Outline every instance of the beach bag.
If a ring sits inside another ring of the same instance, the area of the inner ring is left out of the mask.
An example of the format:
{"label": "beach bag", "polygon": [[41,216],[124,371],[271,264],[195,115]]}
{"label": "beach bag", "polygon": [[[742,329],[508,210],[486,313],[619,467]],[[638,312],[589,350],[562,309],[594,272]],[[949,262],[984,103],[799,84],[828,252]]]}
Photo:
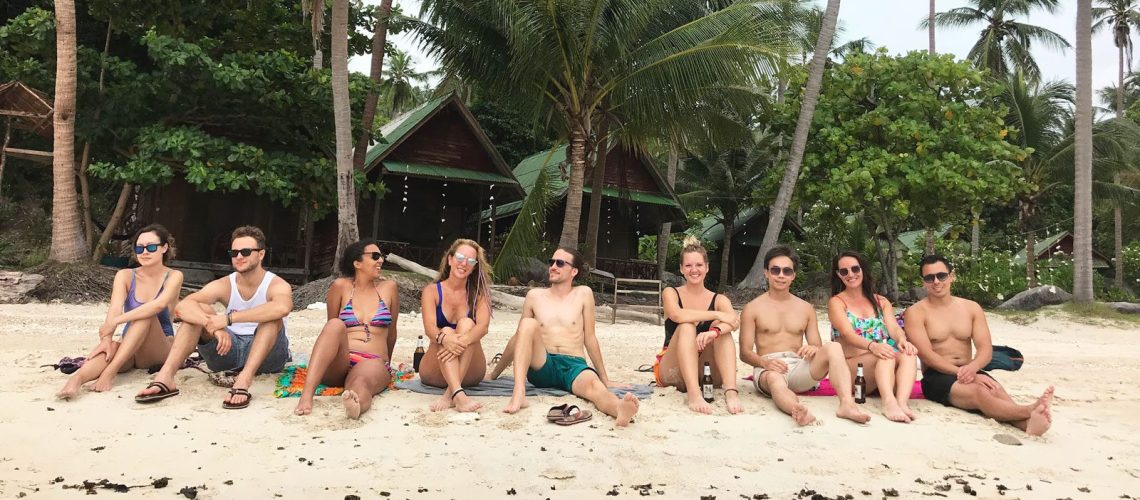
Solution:
{"label": "beach bag", "polygon": [[998,370],[1015,371],[1019,370],[1024,361],[1022,353],[1018,350],[1009,346],[994,345],[992,359],[982,370],[986,371]]}

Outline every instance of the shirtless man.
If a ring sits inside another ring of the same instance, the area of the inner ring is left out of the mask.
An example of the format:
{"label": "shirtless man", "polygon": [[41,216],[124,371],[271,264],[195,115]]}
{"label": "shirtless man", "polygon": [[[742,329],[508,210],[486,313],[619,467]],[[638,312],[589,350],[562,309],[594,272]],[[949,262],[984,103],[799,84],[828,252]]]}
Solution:
{"label": "shirtless man", "polygon": [[[222,405],[227,409],[240,409],[249,406],[251,396],[248,390],[255,374],[280,372],[290,357],[286,332],[285,318],[292,309],[291,288],[283,279],[264,269],[261,264],[266,252],[266,237],[258,227],[242,226],[233,231],[229,253],[235,272],[211,282],[178,303],[176,312],[183,322],[176,334],[166,361],[151,383],[136,395],[135,400],[140,403],[151,403],[179,394],[173,378],[185,359],[196,348],[211,371],[240,371]],[[226,308],[224,313],[215,312],[214,305],[220,303]]]}
{"label": "shirtless man", "polygon": [[924,367],[922,386],[925,398],[945,405],[967,410],[979,410],[983,415],[1015,426],[1030,435],[1041,436],[1051,427],[1051,404],[1054,388],[1051,384],[1034,403],[1026,405],[1016,404],[998,382],[981,369],[991,361],[993,351],[990,332],[982,308],[975,302],[951,295],[951,287],[955,279],[952,265],[945,257],[938,255],[927,255],[920,262],[920,271],[928,296],[906,310],[904,320],[908,337],[917,348]]}
{"label": "shirtless man", "polygon": [[852,395],[852,382],[841,346],[836,341],[823,345],[818,329],[816,312],[811,304],[791,294],[790,290],[798,265],[798,256],[788,246],[776,246],[765,255],[765,274],[769,284],[769,290],[749,302],[742,310],[740,342],[740,360],[755,367],[754,384],[762,395],[772,398],[779,409],[790,416],[801,426],[814,422],[815,418],[807,407],[799,401],[797,394],[812,390],[822,378],[830,373],[830,379],[840,403],[835,415],[859,423],[867,423],[871,417],[859,409]]}
{"label": "shirtless man", "polygon": [[[531,289],[524,300],[522,317],[514,339],[514,385],[512,398],[503,411],[512,414],[528,406],[525,393],[527,381],[540,388],[556,388],[565,390],[590,401],[602,412],[615,418],[618,426],[627,426],[639,408],[639,400],[630,392],[619,398],[610,391],[610,387],[618,387],[607,376],[594,328],[595,304],[592,290],[585,286],[573,286],[573,279],[581,272],[583,258],[576,249],[558,248],[549,262],[549,289]],[[588,353],[596,368],[589,368],[584,357],[584,350]]]}

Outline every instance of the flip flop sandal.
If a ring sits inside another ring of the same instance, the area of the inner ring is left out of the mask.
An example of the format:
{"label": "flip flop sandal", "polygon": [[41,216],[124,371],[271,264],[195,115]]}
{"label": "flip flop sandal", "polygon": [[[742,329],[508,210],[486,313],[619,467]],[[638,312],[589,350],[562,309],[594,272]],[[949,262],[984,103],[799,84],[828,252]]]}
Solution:
{"label": "flip flop sandal", "polygon": [[486,364],[490,367],[495,365],[496,364],[500,361],[502,357],[502,353],[498,353]]}
{"label": "flip flop sandal", "polygon": [[245,389],[231,388],[229,392],[232,401],[232,396],[245,396],[245,401],[241,403],[232,403],[228,401],[223,401],[223,407],[226,409],[243,409],[249,406],[252,399],[252,396],[249,391]]}
{"label": "flip flop sandal", "polygon": [[585,410],[581,410],[576,406],[570,406],[567,410],[567,415],[561,419],[554,421],[554,423],[563,426],[567,426],[576,424],[590,420],[592,417],[592,412]]}
{"label": "flip flop sandal", "polygon": [[567,404],[563,404],[550,408],[546,417],[549,422],[554,422],[562,419],[568,416],[568,408],[578,408],[575,406],[571,406]]}
{"label": "flip flop sandal", "polygon": [[653,365],[649,364],[644,364],[637,367],[635,371],[643,373],[649,373],[653,372]]}
{"label": "flip flop sandal", "polygon": [[136,395],[134,400],[138,403],[147,404],[156,402],[179,394],[181,390],[177,389],[172,390],[167,386],[160,382],[154,381],[147,385],[143,390],[156,387],[160,389],[160,392],[154,394],[144,395]]}

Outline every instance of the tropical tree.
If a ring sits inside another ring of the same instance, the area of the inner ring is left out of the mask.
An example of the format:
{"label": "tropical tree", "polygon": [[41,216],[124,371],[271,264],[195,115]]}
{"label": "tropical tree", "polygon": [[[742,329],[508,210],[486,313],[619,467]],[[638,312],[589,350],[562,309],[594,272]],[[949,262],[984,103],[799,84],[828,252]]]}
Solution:
{"label": "tropical tree", "polygon": [[1074,300],[1080,303],[1090,303],[1094,300],[1092,268],[1092,169],[1093,163],[1092,132],[1091,37],[1092,19],[1091,0],[1077,0],[1076,32],[1076,90],[1075,123],[1074,242],[1073,256],[1074,262]]}
{"label": "tropical tree", "polygon": [[936,9],[936,0],[929,0],[929,7],[927,21],[929,51],[932,55],[936,53],[935,37],[936,33],[935,25]]}
{"label": "tropical tree", "polygon": [[749,272],[738,286],[742,288],[756,288],[761,286],[764,275],[763,257],[776,243],[789,207],[800,171],[815,110],[820,93],[827,56],[833,40],[838,20],[840,0],[828,0],[819,35],[815,46],[800,110],[793,137],[787,166],[775,201],[769,209],[769,219],[760,250]]}
{"label": "tropical tree", "polygon": [[389,23],[389,19],[392,13],[392,0],[382,0],[374,20],[369,79],[373,84],[366,93],[364,109],[361,118],[361,131],[353,152],[353,170],[360,170],[364,168],[368,148],[371,142],[381,81]]}
{"label": "tropical tree", "polygon": [[[964,28],[983,25],[977,41],[966,56],[978,67],[990,70],[992,77],[1001,78],[1016,70],[1020,70],[1028,77],[1034,80],[1040,79],[1040,70],[1031,53],[1032,45],[1039,44],[1051,49],[1064,50],[1071,46],[1061,35],[1042,27],[1021,22],[1015,19],[1016,16],[1026,16],[1038,8],[1050,14],[1057,11],[1059,0],[968,0],[972,6],[955,8],[935,14],[934,21],[939,27]],[[927,18],[920,24],[925,27],[930,23]]]}
{"label": "tropical tree", "polygon": [[[666,268],[666,261],[668,256],[669,242],[672,231],[672,222],[666,222],[661,225],[658,235],[656,257],[658,279],[664,279]],[[666,181],[670,188],[675,188],[680,162],[680,151],[676,141],[670,141],[668,145],[668,150],[666,160]]]}
{"label": "tropical tree", "polygon": [[76,171],[74,154],[77,71],[75,5],[73,0],[55,0],[56,33],[56,71],[54,113],[52,224],[51,259],[60,262],[77,262],[85,257],[87,248],[82,235],[76,197],[75,182]]}
{"label": "tropical tree", "polygon": [[[355,176],[352,164],[352,135],[351,112],[348,83],[348,0],[334,0],[331,21],[331,55],[333,107],[336,144],[335,155],[338,208],[338,241],[336,256],[340,256],[343,248],[359,239],[359,233],[356,204],[355,187]],[[333,269],[336,269],[338,258],[334,258]]]}
{"label": "tropical tree", "polygon": [[426,81],[429,74],[415,71],[411,56],[406,52],[393,48],[387,62],[387,77],[381,83],[393,117],[420,104],[419,100],[419,94],[414,83],[422,83]]}
{"label": "tropical tree", "polygon": [[506,95],[524,107],[536,120],[545,118],[568,143],[569,176],[565,215],[560,244],[578,244],[586,158],[602,111],[621,108],[624,121],[634,129],[691,120],[693,104],[717,97],[737,96],[751,101],[762,76],[770,73],[780,45],[787,44],[779,7],[768,3],[734,3],[723,8],[720,2],[677,2],[665,0],[630,0],[574,2],[555,2],[531,0],[426,0],[422,6],[427,22],[417,27],[430,52],[461,80],[475,83],[490,92]]}

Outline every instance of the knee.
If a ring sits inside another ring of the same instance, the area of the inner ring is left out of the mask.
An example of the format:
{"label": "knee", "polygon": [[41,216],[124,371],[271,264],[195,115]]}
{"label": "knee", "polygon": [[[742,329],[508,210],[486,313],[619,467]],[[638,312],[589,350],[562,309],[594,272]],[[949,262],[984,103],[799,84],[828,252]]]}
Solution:
{"label": "knee", "polygon": [[524,318],[520,320],[519,326],[517,331],[517,335],[522,336],[526,335],[527,336],[531,335],[538,330],[539,324],[534,318]]}
{"label": "knee", "polygon": [[270,335],[275,336],[282,330],[284,325],[283,320],[279,319],[278,320],[268,321],[258,325],[255,331],[255,336],[265,336]]}
{"label": "knee", "polygon": [[843,349],[841,345],[837,342],[830,342],[824,345],[824,353],[831,355],[843,355]]}
{"label": "knee", "polygon": [[462,333],[475,327],[475,321],[468,317],[463,317],[465,318],[460,319],[455,328],[456,332]]}
{"label": "knee", "polygon": [[677,325],[678,326],[674,333],[674,337],[687,341],[695,341],[698,332],[696,330],[696,325],[689,323],[685,323]]}
{"label": "knee", "polygon": [[322,336],[340,334],[345,333],[346,329],[344,322],[336,318],[334,318],[327,321],[322,328],[319,335]]}

